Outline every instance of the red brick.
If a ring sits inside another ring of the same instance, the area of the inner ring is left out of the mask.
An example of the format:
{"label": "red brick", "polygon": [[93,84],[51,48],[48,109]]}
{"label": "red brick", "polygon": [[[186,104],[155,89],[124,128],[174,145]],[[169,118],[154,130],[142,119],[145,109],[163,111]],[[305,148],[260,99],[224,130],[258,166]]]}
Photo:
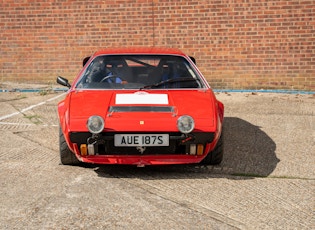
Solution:
{"label": "red brick", "polygon": [[180,48],[189,55],[195,56],[198,65],[211,84],[213,88],[276,88],[314,90],[315,63],[315,14],[315,6],[314,1],[296,1],[274,0],[244,1],[240,0],[223,2],[218,0],[201,1],[183,0],[179,1],[163,0],[135,0],[79,1],[45,0],[17,2],[13,0],[9,0],[0,2],[0,43],[1,47],[0,64],[0,80],[5,81],[36,81],[52,82],[59,73],[72,80],[80,69],[82,58],[89,55],[99,48],[114,46],[164,46]]}

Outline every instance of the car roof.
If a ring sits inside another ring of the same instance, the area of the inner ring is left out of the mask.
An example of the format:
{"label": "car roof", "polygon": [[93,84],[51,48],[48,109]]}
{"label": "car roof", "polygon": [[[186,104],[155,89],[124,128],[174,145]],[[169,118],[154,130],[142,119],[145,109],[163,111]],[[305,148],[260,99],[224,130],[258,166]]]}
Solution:
{"label": "car roof", "polygon": [[126,47],[124,48],[108,48],[102,49],[94,53],[94,56],[104,55],[113,54],[149,54],[168,55],[175,55],[186,56],[183,52],[178,49],[174,48],[153,47]]}

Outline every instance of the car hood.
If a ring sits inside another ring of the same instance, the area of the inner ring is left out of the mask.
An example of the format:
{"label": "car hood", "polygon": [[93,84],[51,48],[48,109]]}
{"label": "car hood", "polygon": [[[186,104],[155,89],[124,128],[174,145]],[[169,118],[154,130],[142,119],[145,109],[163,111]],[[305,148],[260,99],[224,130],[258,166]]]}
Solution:
{"label": "car hood", "polygon": [[121,91],[106,91],[90,90],[88,91],[73,91],[71,94],[70,111],[69,115],[70,121],[70,130],[75,131],[87,131],[86,124],[87,119],[93,115],[98,115],[104,118],[105,122],[105,130],[118,132],[129,131],[177,131],[176,123],[179,116],[184,115],[190,115],[195,121],[195,131],[212,131],[216,128],[214,126],[215,114],[215,98],[211,90],[169,90],[139,91],[135,90]]}

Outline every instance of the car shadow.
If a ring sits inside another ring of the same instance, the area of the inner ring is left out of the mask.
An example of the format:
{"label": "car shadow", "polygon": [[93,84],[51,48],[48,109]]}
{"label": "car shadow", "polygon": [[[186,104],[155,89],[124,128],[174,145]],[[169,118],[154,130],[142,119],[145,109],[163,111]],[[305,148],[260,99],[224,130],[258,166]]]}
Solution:
{"label": "car shadow", "polygon": [[276,151],[276,143],[259,126],[254,125],[247,121],[236,117],[226,117],[224,121],[225,137],[225,152],[224,159],[222,163],[222,166],[230,170],[230,174],[248,176],[256,176],[266,177],[272,173],[280,160],[276,156],[275,149]]}
{"label": "car shadow", "polygon": [[98,165],[93,167],[98,176],[102,177],[119,178],[138,178],[146,180],[163,179],[184,179],[199,178],[216,177],[234,179],[249,179],[259,177],[266,177],[272,173],[276,167],[279,161],[275,154],[276,146],[275,142],[258,126],[252,124],[242,119],[235,117],[225,117],[224,122],[224,157],[221,165],[207,166],[197,164],[187,165],[148,166],[140,168],[134,166],[118,165]]}

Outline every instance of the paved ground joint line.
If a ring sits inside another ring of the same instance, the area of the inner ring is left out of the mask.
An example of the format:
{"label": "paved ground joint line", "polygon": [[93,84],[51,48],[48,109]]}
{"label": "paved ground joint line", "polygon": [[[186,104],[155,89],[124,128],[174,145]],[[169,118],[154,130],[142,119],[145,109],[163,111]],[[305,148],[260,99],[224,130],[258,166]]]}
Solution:
{"label": "paved ground joint line", "polygon": [[61,94],[56,96],[52,98],[46,100],[42,102],[40,102],[36,104],[35,104],[23,109],[20,111],[5,115],[0,117],[0,121],[1,121],[8,118],[15,116],[19,114],[23,114],[25,112],[34,108],[42,105],[47,103],[48,102],[52,101],[62,96],[64,96],[65,93],[63,93]]}

